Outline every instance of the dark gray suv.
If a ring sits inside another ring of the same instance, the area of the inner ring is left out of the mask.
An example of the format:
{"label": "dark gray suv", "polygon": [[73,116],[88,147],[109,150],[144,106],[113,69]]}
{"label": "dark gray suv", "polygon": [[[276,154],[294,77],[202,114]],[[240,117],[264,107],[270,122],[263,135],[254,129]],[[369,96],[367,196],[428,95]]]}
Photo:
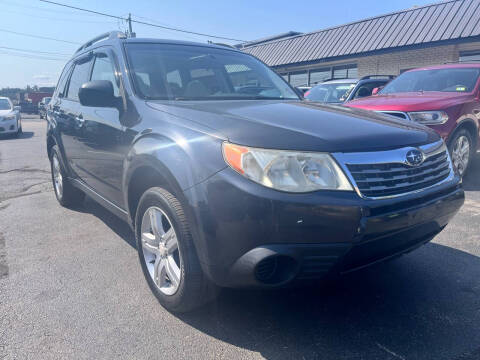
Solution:
{"label": "dark gray suv", "polygon": [[56,197],[63,206],[80,206],[84,195],[88,195],[130,224],[135,233],[141,266],[148,284],[163,306],[172,311],[187,311],[213,298],[219,287],[278,287],[350,271],[405,253],[429,241],[445,227],[464,201],[464,194],[443,142],[436,133],[418,124],[371,112],[303,101],[283,79],[254,57],[228,47],[173,41],[127,38],[124,34],[115,32],[100,36],[83,45],[65,67],[48,108],[47,145]]}

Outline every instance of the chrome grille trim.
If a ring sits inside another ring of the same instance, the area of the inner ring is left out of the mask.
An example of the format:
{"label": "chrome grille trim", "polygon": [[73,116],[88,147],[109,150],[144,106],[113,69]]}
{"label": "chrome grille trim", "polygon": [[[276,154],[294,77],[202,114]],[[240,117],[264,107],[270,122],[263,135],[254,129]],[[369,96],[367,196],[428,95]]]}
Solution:
{"label": "chrome grille trim", "polygon": [[[454,173],[450,157],[444,141],[440,140],[438,142],[418,147],[407,147],[385,151],[354,153],[336,153],[332,154],[344,171],[360,197],[370,199],[384,199],[402,196],[423,191],[429,188],[448,182],[454,178]],[[406,153],[414,149],[420,149],[423,153],[425,158],[423,163],[418,166],[410,166],[406,161]]]}
{"label": "chrome grille trim", "polygon": [[380,111],[375,111],[377,112],[386,114],[392,116],[397,117],[402,119],[411,120],[408,114],[408,113],[400,111],[396,111],[378,110]]}

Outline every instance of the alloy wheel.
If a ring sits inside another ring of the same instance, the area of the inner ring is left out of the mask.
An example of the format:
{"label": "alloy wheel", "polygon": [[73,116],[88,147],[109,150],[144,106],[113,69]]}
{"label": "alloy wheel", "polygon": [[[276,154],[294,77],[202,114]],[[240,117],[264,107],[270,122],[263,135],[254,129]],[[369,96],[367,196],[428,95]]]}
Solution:
{"label": "alloy wheel", "polygon": [[463,176],[468,166],[470,154],[470,143],[469,139],[465,136],[461,135],[456,140],[453,147],[452,156],[452,160],[455,167],[459,175]]}
{"label": "alloy wheel", "polygon": [[181,257],[176,233],[168,216],[159,207],[150,207],[145,212],[142,219],[141,228],[141,240],[144,260],[151,278],[160,291],[166,295],[172,295],[176,293],[179,287],[181,279]]}

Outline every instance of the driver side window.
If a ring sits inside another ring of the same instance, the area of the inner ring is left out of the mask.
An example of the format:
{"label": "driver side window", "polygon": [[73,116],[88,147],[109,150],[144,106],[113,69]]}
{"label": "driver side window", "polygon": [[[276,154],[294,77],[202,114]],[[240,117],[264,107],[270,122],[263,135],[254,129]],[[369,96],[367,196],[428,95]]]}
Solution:
{"label": "driver side window", "polygon": [[117,97],[119,96],[119,91],[118,80],[115,74],[114,66],[110,58],[106,54],[100,53],[96,55],[91,77],[91,80],[107,80],[111,82],[113,86],[114,92],[114,96]]}

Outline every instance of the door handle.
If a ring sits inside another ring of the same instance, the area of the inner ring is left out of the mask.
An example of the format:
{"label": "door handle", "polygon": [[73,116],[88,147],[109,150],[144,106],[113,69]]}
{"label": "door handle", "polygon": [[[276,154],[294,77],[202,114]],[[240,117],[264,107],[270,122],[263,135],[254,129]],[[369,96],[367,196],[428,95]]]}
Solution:
{"label": "door handle", "polygon": [[83,125],[85,121],[85,120],[81,114],[79,115],[75,118],[77,122],[78,122],[80,126],[84,126]]}

